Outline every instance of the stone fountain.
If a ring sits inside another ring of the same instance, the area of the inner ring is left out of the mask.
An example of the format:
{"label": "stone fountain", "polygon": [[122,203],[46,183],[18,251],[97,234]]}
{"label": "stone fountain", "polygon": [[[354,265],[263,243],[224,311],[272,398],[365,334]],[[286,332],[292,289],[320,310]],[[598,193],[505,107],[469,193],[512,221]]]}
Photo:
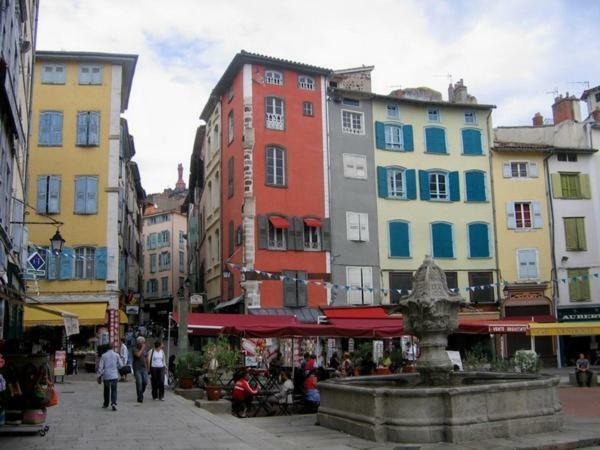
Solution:
{"label": "stone fountain", "polygon": [[451,442],[455,443],[552,431],[558,430],[563,422],[557,389],[559,378],[544,375],[482,372],[455,372],[446,351],[447,337],[458,328],[458,309],[466,301],[448,289],[444,272],[427,256],[414,277],[413,292],[399,301],[398,309],[403,315],[405,332],[419,338],[421,354],[417,364],[417,373],[335,379],[320,383],[321,403],[317,417],[320,425],[372,440],[413,443]]}

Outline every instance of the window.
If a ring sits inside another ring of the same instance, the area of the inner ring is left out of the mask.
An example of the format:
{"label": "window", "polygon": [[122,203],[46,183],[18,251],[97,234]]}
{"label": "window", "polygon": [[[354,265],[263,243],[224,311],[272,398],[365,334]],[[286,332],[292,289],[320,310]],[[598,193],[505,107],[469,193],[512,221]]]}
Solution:
{"label": "window", "polygon": [[346,133],[355,134],[364,134],[363,118],[363,113],[344,110],[342,110],[342,131]]}
{"label": "window", "polygon": [[524,178],[528,177],[528,166],[527,162],[512,162],[511,164],[510,162],[511,172],[511,176],[514,178]]}
{"label": "window", "polygon": [[149,225],[160,223],[167,222],[171,219],[170,218],[168,214],[160,214],[162,215],[151,216],[153,217],[148,217],[145,222],[148,226]]}
{"label": "window", "polygon": [[169,230],[163,230],[157,233],[157,247],[165,247],[170,245],[170,234]]}
{"label": "window", "polygon": [[228,117],[228,143],[231,143],[234,139],[234,119],[233,110],[229,112]]}
{"label": "window", "polygon": [[77,146],[99,146],[100,118],[100,113],[92,111],[87,111],[77,113]]}
{"label": "window", "polygon": [[477,129],[461,129],[463,152],[464,155],[483,155],[483,151],[481,131]]}
{"label": "window", "polygon": [[309,90],[314,90],[315,88],[315,80],[311,77],[302,75],[298,77],[298,86],[300,89]]}
{"label": "window", "polygon": [[40,214],[56,214],[60,212],[60,197],[61,177],[50,175],[48,176],[44,175],[42,176],[38,176],[37,180],[36,211]]}
{"label": "window", "polygon": [[445,129],[437,127],[427,127],[425,129],[426,153],[447,154],[446,140]]}
{"label": "window", "polygon": [[485,223],[472,223],[467,225],[468,245],[468,254],[469,258],[487,258],[491,257],[490,246],[489,225]]}
{"label": "window", "polygon": [[161,294],[166,295],[164,294],[168,294],[169,290],[169,277],[161,277]]}
{"label": "window", "polygon": [[283,148],[275,147],[266,147],[266,185],[286,187],[286,153]]}
{"label": "window", "polygon": [[447,285],[449,289],[455,292],[458,292],[458,273],[454,271],[446,271],[445,273]]}
{"label": "window", "polygon": [[283,76],[281,72],[272,70],[266,70],[265,73],[265,84],[279,85],[283,85]]}
{"label": "window", "polygon": [[439,108],[428,108],[427,111],[427,117],[428,121],[433,122],[439,122],[440,120],[440,113]]}
{"label": "window", "polygon": [[287,231],[289,227],[289,221],[286,219],[281,217],[271,216],[269,217],[268,230],[268,248],[271,250],[287,250]]}
{"label": "window", "polygon": [[311,102],[305,101],[307,102],[303,102],[303,115],[306,116],[314,116],[313,103]]}
{"label": "window", "polygon": [[574,302],[579,301],[587,301],[591,299],[590,290],[589,273],[588,269],[567,269],[570,301]]}
{"label": "window", "polygon": [[275,97],[265,97],[265,112],[266,128],[270,129],[279,130],[284,130],[285,126],[284,115],[284,102],[282,99]]}
{"label": "window", "polygon": [[75,176],[75,203],[74,214],[97,214],[98,190],[98,176]]}
{"label": "window", "polygon": [[533,280],[538,279],[538,253],[537,249],[517,249],[518,273],[519,280]]}
{"label": "window", "polygon": [[66,68],[64,64],[43,64],[41,71],[41,84],[65,84],[66,80]]}
{"label": "window", "polygon": [[62,146],[63,112],[53,111],[45,111],[40,113],[39,120],[39,128],[38,145],[43,146]]}
{"label": "window", "polygon": [[227,93],[227,99],[229,103],[233,98],[234,96],[234,89],[233,84],[231,84],[228,86]]}
{"label": "window", "polygon": [[453,228],[451,224],[442,222],[431,223],[432,256],[435,258],[454,258]]}
{"label": "window", "polygon": [[562,153],[557,153],[557,157],[558,161],[563,162],[577,162],[578,158],[577,154],[561,152]]}
{"label": "window", "polygon": [[562,194],[564,198],[577,198],[581,197],[581,189],[580,182],[578,174],[566,174],[562,173],[560,175]]}
{"label": "window", "polygon": [[596,102],[600,102],[600,92],[598,93],[596,93],[594,97]]}
{"label": "window", "polygon": [[162,271],[167,270],[170,268],[171,260],[171,256],[169,252],[163,252],[158,255],[158,259],[159,271]]}
{"label": "window", "polygon": [[346,277],[347,283],[352,289],[348,291],[348,304],[373,304],[373,294],[372,290],[373,286],[372,277],[372,267],[350,267],[346,267]]}
{"label": "window", "polygon": [[466,198],[466,202],[483,202],[487,201],[487,197],[485,181],[485,172],[481,171],[477,171],[466,171],[465,174]]}
{"label": "window", "polygon": [[369,240],[368,213],[346,212],[347,239],[351,241],[365,242]]}
{"label": "window", "polygon": [[95,267],[94,263],[95,259],[95,247],[80,247],[75,249],[75,279],[94,279],[95,271]]}
{"label": "window", "polygon": [[183,251],[179,251],[179,272],[183,273],[184,271],[185,273],[185,256]]}
{"label": "window", "polygon": [[[390,272],[389,275],[390,301],[393,304],[397,304],[401,296],[408,295],[409,291],[412,291],[413,285],[413,272]],[[401,293],[398,292],[399,289]]]}
{"label": "window", "polygon": [[307,296],[307,286],[304,281],[307,279],[307,273],[300,271],[282,271],[282,275],[284,276],[283,283],[283,290],[284,306],[289,307],[302,307],[308,305]]}
{"label": "window", "polygon": [[150,266],[150,273],[155,273],[157,270],[157,254],[150,254],[150,262],[149,260]]}
{"label": "window", "polygon": [[79,85],[98,85],[102,84],[102,65],[79,65]]}
{"label": "window", "polygon": [[230,257],[234,254],[235,248],[235,226],[233,222],[234,221],[229,221],[228,226],[228,257]]}
{"label": "window", "polygon": [[185,234],[181,229],[178,234],[179,238],[178,237],[179,244],[179,248],[181,249],[185,248],[185,238],[186,240]]}
{"label": "window", "polygon": [[363,179],[367,179],[367,159],[365,155],[351,154],[344,153],[343,156],[344,173],[344,177],[349,178]]}
{"label": "window", "polygon": [[217,125],[215,125],[213,131],[213,137],[212,141],[215,151],[219,151],[220,147],[220,141],[219,126]]}
{"label": "window", "polygon": [[469,286],[475,286],[475,289],[470,289],[470,301],[478,303],[493,303],[495,300],[493,282],[493,272],[469,272],[468,276],[469,282]]}
{"label": "window", "polygon": [[467,124],[476,124],[477,122],[477,117],[475,112],[473,111],[466,111],[464,114],[464,122]]}
{"label": "window", "polygon": [[153,296],[158,292],[158,280],[156,279],[149,279],[147,282],[146,287],[146,291],[148,295]]}
{"label": "window", "polygon": [[401,125],[387,124],[380,122],[375,122],[376,148],[384,150],[401,151],[413,151],[414,149],[412,125]]}
{"label": "window", "polygon": [[563,217],[564,222],[566,249],[568,251],[583,251],[587,250],[585,227],[585,217]]}
{"label": "window", "polygon": [[227,192],[228,198],[229,198],[233,197],[234,193],[234,156],[230,157],[228,161],[227,174]]}
{"label": "window", "polygon": [[399,119],[399,106],[394,104],[387,104],[386,107],[386,114],[387,118],[392,119]]}
{"label": "window", "polygon": [[157,247],[157,233],[150,233],[147,237],[147,249],[156,249]]}
{"label": "window", "polygon": [[397,220],[388,222],[389,257],[411,257],[410,238],[410,226],[409,222]]}
{"label": "window", "polygon": [[343,104],[349,106],[359,107],[360,105],[360,104],[359,100],[354,99],[350,98],[343,98],[342,103]]}
{"label": "window", "polygon": [[321,250],[321,222],[316,219],[304,219],[304,233],[303,231],[304,239],[304,250]]}
{"label": "window", "polygon": [[556,173],[551,175],[552,189],[554,198],[579,199],[591,199],[591,193],[589,175],[578,173]]}
{"label": "window", "polygon": [[389,125],[385,124],[385,148],[393,150],[399,150],[403,149],[403,144],[402,127],[394,125]]}
{"label": "window", "polygon": [[448,173],[431,172],[429,175],[429,191],[430,199],[435,200],[449,200],[448,185]]}
{"label": "window", "polygon": [[389,168],[386,170],[387,174],[387,196],[391,198],[406,198],[406,194],[404,176],[405,171],[403,169],[393,168]]}
{"label": "window", "polygon": [[531,228],[532,226],[531,207],[531,203],[526,203],[516,202],[514,204],[514,208],[516,224],[516,228]]}
{"label": "window", "polygon": [[503,176],[506,178],[523,178],[538,177],[538,168],[537,163],[528,161],[511,161],[503,163]]}

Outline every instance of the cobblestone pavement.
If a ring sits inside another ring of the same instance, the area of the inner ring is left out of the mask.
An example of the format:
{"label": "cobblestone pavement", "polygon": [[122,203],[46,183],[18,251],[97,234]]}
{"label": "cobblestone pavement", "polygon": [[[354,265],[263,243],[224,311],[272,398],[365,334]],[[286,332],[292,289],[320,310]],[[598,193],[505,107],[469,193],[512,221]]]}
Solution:
{"label": "cobblestone pavement", "polygon": [[594,387],[590,388],[584,387],[561,387],[559,392],[564,414],[568,416],[577,417],[589,417],[600,418],[600,387]]}

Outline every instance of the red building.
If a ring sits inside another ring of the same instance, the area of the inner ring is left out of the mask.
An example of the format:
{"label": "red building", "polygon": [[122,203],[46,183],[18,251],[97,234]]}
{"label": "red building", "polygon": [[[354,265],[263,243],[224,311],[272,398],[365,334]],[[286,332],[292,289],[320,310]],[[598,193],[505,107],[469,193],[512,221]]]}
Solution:
{"label": "red building", "polygon": [[[200,117],[206,121],[220,103],[221,143],[221,249],[224,274],[222,281],[222,301],[245,294],[247,308],[273,308],[327,305],[327,290],[298,280],[330,281],[330,231],[328,197],[325,102],[329,70],[242,51],[235,56],[216,86]],[[276,274],[286,278],[276,279],[252,272],[227,269],[227,262],[247,268]]]}

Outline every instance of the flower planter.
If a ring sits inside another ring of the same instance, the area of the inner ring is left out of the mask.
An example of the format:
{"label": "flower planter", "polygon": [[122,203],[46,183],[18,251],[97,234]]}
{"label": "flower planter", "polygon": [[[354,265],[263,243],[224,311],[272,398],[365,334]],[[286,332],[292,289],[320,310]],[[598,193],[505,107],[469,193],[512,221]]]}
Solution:
{"label": "flower planter", "polygon": [[207,399],[211,401],[215,401],[220,399],[222,390],[221,386],[215,385],[206,385],[205,388]]}
{"label": "flower planter", "polygon": [[183,389],[192,389],[193,387],[194,378],[190,376],[184,376],[186,377],[181,377],[179,381],[179,386]]}

